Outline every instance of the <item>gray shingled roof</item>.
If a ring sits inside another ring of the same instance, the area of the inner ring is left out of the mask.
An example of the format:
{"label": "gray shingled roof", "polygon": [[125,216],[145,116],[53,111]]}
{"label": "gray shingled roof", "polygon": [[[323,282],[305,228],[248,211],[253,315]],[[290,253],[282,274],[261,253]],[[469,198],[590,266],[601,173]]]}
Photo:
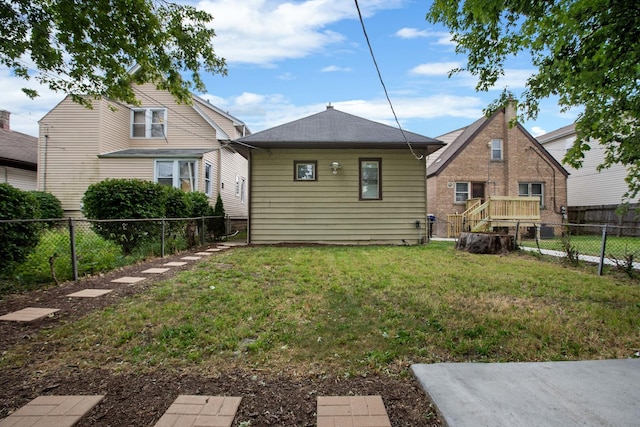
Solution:
{"label": "gray shingled roof", "polygon": [[38,158],[38,138],[19,132],[8,130],[0,129],[0,164],[5,164],[30,170],[36,170]]}
{"label": "gray shingled roof", "polygon": [[477,120],[465,128],[461,134],[443,150],[441,151],[439,156],[432,162],[428,170],[428,176],[435,174],[449,162],[473,137],[484,125],[490,119],[483,117]]}
{"label": "gray shingled roof", "polygon": [[537,137],[535,138],[541,143],[545,143],[559,137],[564,136],[568,134],[575,133],[575,123],[565,126]]}
{"label": "gray shingled roof", "polygon": [[[342,112],[328,106],[325,111],[281,125],[241,138],[237,142],[243,145],[258,148],[402,148],[407,144],[400,129]],[[408,131],[403,132],[413,148],[420,149],[425,149],[432,153],[444,145],[441,141]]]}

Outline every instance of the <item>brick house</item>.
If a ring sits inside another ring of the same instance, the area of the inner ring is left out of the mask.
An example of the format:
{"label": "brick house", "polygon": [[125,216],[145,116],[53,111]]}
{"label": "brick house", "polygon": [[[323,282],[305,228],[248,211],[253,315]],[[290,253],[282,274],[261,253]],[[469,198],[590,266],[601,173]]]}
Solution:
{"label": "brick house", "polygon": [[484,117],[465,127],[436,138],[446,143],[446,147],[435,153],[427,162],[427,196],[429,213],[436,216],[434,234],[440,236],[447,235],[447,215],[456,213],[463,214],[468,199],[477,198],[487,200],[497,196],[518,197],[538,197],[540,201],[540,220],[544,223],[562,223],[562,213],[567,204],[567,172],[556,159],[547,152],[544,147],[516,121],[515,102],[508,107],[497,110],[489,117]]}

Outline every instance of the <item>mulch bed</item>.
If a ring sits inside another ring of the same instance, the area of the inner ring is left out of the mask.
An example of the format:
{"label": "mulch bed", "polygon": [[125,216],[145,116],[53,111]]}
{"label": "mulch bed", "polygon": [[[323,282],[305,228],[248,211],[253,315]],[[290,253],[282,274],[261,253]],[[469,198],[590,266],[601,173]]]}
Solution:
{"label": "mulch bed", "polygon": [[[77,426],[146,426],[154,424],[179,394],[193,394],[239,396],[243,398],[233,425],[268,426],[316,426],[316,400],[318,396],[357,395],[381,395],[393,426],[438,426],[442,425],[430,401],[414,379],[382,375],[342,378],[329,374],[300,376],[294,373],[273,373],[266,370],[242,370],[226,371],[221,367],[214,376],[187,370],[161,369],[145,372],[116,372],[112,370],[67,366],[44,372],[35,371],[27,365],[19,368],[4,367],[0,372],[0,420],[39,395],[102,394],[106,396]],[[141,271],[172,261],[177,261],[186,254],[179,254],[126,267],[101,275],[84,278],[76,282],[68,282],[56,287],[10,296],[0,300],[0,315],[30,307],[60,308],[53,317],[26,323],[0,321],[0,356],[16,344],[29,343],[34,350],[51,351],[38,333],[41,329],[51,328],[80,319],[89,313],[116,304],[123,298],[147,291],[155,280],[163,280],[180,271],[191,268],[192,262],[159,275],[144,275],[147,279],[134,285],[111,283],[111,280],[124,276],[142,276]],[[65,295],[84,289],[113,289],[113,292],[97,298],[69,298]]]}

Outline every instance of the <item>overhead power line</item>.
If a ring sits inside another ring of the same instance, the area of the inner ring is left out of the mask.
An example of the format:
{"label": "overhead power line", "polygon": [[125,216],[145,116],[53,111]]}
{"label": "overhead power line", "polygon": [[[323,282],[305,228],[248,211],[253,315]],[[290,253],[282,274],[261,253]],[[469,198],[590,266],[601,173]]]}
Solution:
{"label": "overhead power line", "polygon": [[414,151],[399,121],[390,98],[385,84],[384,82],[378,65],[367,33],[362,15],[359,6],[358,1],[354,0],[363,32],[365,38],[376,70],[387,100],[395,120],[402,135],[411,152],[416,159],[421,160],[424,156],[422,155],[418,156]]}

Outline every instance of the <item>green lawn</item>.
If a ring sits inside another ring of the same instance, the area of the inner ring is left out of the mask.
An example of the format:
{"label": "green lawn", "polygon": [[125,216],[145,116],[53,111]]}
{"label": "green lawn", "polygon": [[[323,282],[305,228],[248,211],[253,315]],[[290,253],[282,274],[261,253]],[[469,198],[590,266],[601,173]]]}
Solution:
{"label": "green lawn", "polygon": [[[621,237],[608,235],[606,241],[605,256],[622,260],[629,254],[634,255],[634,258],[640,258],[640,238],[636,237]],[[568,237],[568,242],[582,255],[600,256],[602,248],[602,235],[572,235]],[[536,247],[538,244],[541,249],[549,249],[564,252],[562,240],[559,235],[552,239],[540,239],[536,245],[535,240],[522,240],[521,246]]]}
{"label": "green lawn", "polygon": [[[218,254],[167,281],[156,283],[152,290],[67,326],[62,326],[42,332],[52,348],[56,348],[55,363],[83,363],[92,366],[130,367],[139,370],[149,367],[202,368],[212,371],[233,366],[266,369],[293,369],[303,372],[331,370],[345,376],[379,372],[406,373],[409,364],[448,361],[526,361],[628,358],[640,349],[640,284],[622,275],[595,276],[593,270],[572,268],[519,253],[502,256],[476,255],[454,250],[450,242],[433,242],[428,245],[409,247],[248,247]],[[0,358],[1,366],[27,363],[29,349],[27,345],[15,347]]]}

